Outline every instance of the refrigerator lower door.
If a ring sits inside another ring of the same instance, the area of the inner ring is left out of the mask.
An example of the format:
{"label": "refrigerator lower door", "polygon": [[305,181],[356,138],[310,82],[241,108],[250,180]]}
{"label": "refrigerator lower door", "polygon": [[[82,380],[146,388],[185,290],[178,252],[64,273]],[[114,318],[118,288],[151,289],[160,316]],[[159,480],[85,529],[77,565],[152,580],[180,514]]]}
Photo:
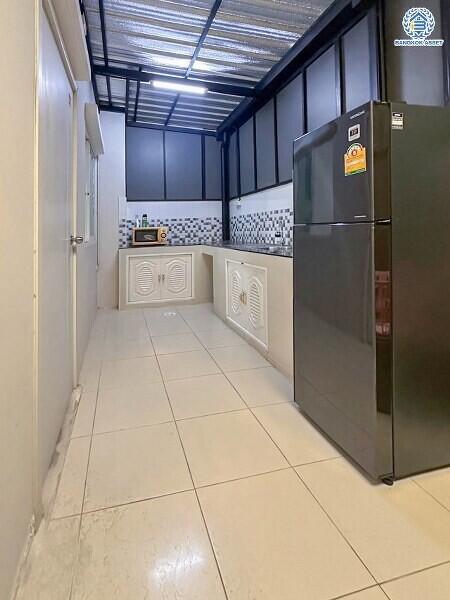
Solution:
{"label": "refrigerator lower door", "polygon": [[392,440],[390,278],[390,226],[371,223],[326,225],[295,225],[294,230],[294,332],[295,400],[307,416],[374,479],[389,477],[393,474]]}

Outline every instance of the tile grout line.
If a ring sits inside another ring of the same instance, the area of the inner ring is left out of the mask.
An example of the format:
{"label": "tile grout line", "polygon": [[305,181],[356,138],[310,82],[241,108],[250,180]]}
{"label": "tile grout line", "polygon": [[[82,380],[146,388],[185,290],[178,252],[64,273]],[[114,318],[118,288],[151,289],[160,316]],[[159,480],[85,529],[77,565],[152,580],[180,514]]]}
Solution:
{"label": "tile grout line", "polygon": [[293,468],[294,473],[295,473],[299,480],[308,491],[309,492],[335,529],[346,543],[352,551],[356,557],[364,567],[377,585],[379,585],[379,583],[371,571],[359,555],[353,546],[337,525],[329,514],[325,509],[309,487],[295,468]]}
{"label": "tile grout line", "polygon": [[[77,571],[78,571],[80,558],[81,533],[83,518],[83,512],[86,493],[88,474],[92,448],[93,438],[93,433],[97,409],[101,378],[104,364],[104,356],[102,352],[101,364],[97,383],[97,387],[95,405],[91,428],[91,432],[89,446],[88,458],[86,466],[83,494],[81,505],[81,511],[79,516],[79,520],[77,540],[77,546],[76,557],[74,561],[74,566],[72,574],[70,589],[68,600],[72,600],[73,588]],[[103,342],[106,343],[106,334],[111,316],[109,315],[106,320],[105,332],[103,338]]]}
{"label": "tile grout line", "polygon": [[[167,389],[165,380],[161,368],[158,357],[156,357],[157,362],[160,372],[163,384],[172,413],[179,441],[182,449],[186,464],[193,487],[200,513],[210,545],[211,551],[213,555],[217,570],[224,594],[226,600],[228,600],[228,596],[224,580],[213,544],[212,540],[201,505],[196,488],[190,465],[188,460],[187,455],[179,430],[173,409]],[[150,332],[147,321],[146,322],[147,328]],[[180,317],[186,322],[181,314]],[[189,324],[185,323],[189,326]]]}
{"label": "tile grout line", "polygon": [[442,502],[424,487],[413,477],[411,477],[411,481],[424,492],[430,497],[434,500],[448,512],[450,512],[450,508],[449,508]]}

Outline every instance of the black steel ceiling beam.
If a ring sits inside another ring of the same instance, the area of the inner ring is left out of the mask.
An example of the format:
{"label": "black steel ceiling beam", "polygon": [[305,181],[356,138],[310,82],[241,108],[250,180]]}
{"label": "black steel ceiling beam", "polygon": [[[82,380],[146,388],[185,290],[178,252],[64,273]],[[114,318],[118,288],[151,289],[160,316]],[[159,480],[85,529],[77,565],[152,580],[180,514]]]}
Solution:
{"label": "black steel ceiling beam", "polygon": [[[133,120],[135,123],[137,119],[137,115],[139,100],[140,88],[141,80],[137,79],[136,93],[135,102],[134,113]],[[141,69],[139,69],[139,74],[141,73]],[[130,79],[132,78],[127,78]]]}
{"label": "black steel ceiling beam", "polygon": [[80,0],[80,9],[81,13],[84,17],[85,24],[86,30],[85,35],[90,65],[91,71],[91,78],[95,100],[97,105],[99,105],[99,97],[97,83],[95,74],[94,69],[94,62],[91,43],[88,19],[86,9],[85,11],[84,3]]}
{"label": "black steel ceiling beam", "polygon": [[[128,127],[134,127],[152,129],[175,132],[199,134],[209,136],[216,137],[215,131],[211,131],[197,128],[182,127],[172,126],[159,125],[150,123],[145,123],[139,122],[137,123],[128,123]],[[109,110],[106,105],[105,110]]]}
{"label": "black steel ceiling beam", "polygon": [[[108,68],[109,64],[107,44],[106,34],[105,17],[104,4],[103,0],[99,0],[99,10],[101,26],[102,43],[103,51],[103,55],[105,67]],[[111,90],[110,77],[106,75],[106,79],[108,95],[109,104],[112,105],[112,97]]]}
{"label": "black steel ceiling beam", "polygon": [[369,7],[374,4],[375,0],[336,0],[303,35],[285,55],[266,75],[255,87],[255,99],[245,98],[218,128],[218,135],[231,128],[243,123],[279,89],[297,75],[312,56],[322,49],[324,43],[331,41],[338,32],[348,25],[349,27]]}
{"label": "black steel ceiling beam", "polygon": [[167,127],[178,102],[180,95],[181,94],[177,94],[170,109],[167,117],[165,122],[165,126]]}
{"label": "black steel ceiling beam", "polygon": [[129,101],[130,83],[128,79],[126,81],[126,88],[125,107],[125,122],[127,125],[128,119],[129,105]]}
{"label": "black steel ceiling beam", "polygon": [[[95,64],[94,69],[95,73],[98,75],[128,79],[139,82],[144,82],[148,83],[155,79],[161,81],[165,81],[173,83],[183,83],[184,79],[180,77],[156,75],[143,71],[111,67],[103,67]],[[203,85],[210,91],[220,93],[226,95],[235,95],[245,97],[253,97],[257,95],[254,89],[242,86],[215,82],[205,82]],[[189,82],[193,84],[200,83],[191,79]]]}
{"label": "black steel ceiling beam", "polygon": [[219,9],[222,2],[222,0],[215,0],[209,15],[199,39],[196,47],[185,74],[185,78],[188,78],[197,59],[207,35],[208,35],[210,28]]}

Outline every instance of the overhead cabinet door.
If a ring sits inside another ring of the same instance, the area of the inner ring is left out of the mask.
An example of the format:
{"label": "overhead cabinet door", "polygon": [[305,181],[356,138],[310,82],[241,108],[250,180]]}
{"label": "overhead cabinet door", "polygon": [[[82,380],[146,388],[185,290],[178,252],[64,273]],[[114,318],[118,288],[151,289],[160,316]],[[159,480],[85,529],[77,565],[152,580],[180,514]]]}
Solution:
{"label": "overhead cabinet door", "polygon": [[202,200],[202,158],[201,135],[172,132],[165,132],[166,140],[165,146],[166,158],[166,178],[167,200]]}
{"label": "overhead cabinet door", "polygon": [[238,166],[237,159],[238,155],[237,150],[237,132],[233,132],[230,136],[228,153],[229,165],[229,190],[230,198],[235,198],[239,195],[238,184]]}
{"label": "overhead cabinet door", "polygon": [[371,56],[370,47],[370,38],[368,17],[366,16],[345,35],[342,40],[343,46],[343,66],[345,98],[345,111],[350,111],[373,99],[377,98],[376,56]]}
{"label": "overhead cabinet door", "polygon": [[222,200],[222,178],[221,155],[221,143],[211,136],[204,136],[205,152],[205,191],[206,199],[211,200]]}
{"label": "overhead cabinet door", "polygon": [[275,129],[274,106],[274,101],[270,100],[267,104],[256,113],[256,147],[257,169],[257,186],[259,190],[276,184],[275,146]]}
{"label": "overhead cabinet door", "polygon": [[239,130],[239,149],[240,171],[241,195],[255,191],[255,171],[254,148],[254,133],[253,118],[250,118]]}
{"label": "overhead cabinet door", "polygon": [[163,144],[163,131],[134,127],[126,127],[126,175],[127,197],[129,201],[140,200],[164,200],[164,167]]}
{"label": "overhead cabinet door", "polygon": [[334,119],[338,116],[337,95],[336,59],[335,48],[336,47],[332,46],[314,61],[306,70],[307,108],[308,131],[313,130]]}
{"label": "overhead cabinet door", "polygon": [[161,299],[160,277],[160,258],[153,259],[149,256],[145,257],[139,257],[131,257],[129,261],[129,270],[128,275],[129,279],[128,292],[128,302],[148,302]]}
{"label": "overhead cabinet door", "polygon": [[303,82],[303,75],[300,75],[286,86],[277,96],[277,127],[279,182],[286,182],[292,180],[293,160],[293,141],[298,137],[304,133]]}

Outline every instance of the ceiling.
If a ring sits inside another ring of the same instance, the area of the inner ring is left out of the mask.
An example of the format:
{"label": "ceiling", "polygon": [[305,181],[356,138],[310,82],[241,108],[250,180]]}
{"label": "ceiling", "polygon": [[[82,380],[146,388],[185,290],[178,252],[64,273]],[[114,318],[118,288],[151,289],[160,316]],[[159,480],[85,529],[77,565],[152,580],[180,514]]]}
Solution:
{"label": "ceiling", "polygon": [[[105,108],[125,110],[128,122],[150,126],[198,129],[214,132],[246,96],[255,96],[255,87],[314,23],[333,0],[185,0],[84,0],[81,4],[84,12],[91,65],[95,74],[95,86],[100,105]],[[151,80],[168,77],[204,85],[208,91],[202,96],[153,88]]]}

